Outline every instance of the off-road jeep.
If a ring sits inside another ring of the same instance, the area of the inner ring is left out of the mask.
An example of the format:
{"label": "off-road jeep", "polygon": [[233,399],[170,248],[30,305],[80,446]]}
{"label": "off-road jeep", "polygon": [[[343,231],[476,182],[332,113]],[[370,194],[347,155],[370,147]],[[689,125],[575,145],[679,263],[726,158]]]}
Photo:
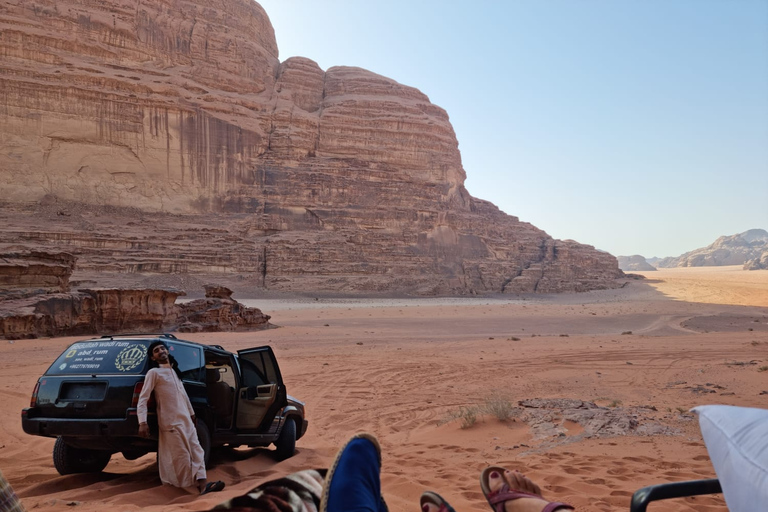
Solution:
{"label": "off-road jeep", "polygon": [[266,346],[242,350],[234,354],[217,345],[204,345],[178,339],[170,334],[109,336],[76,342],[65,350],[38,381],[33,392],[30,407],[22,410],[22,427],[27,434],[56,438],[53,453],[54,465],[60,474],[103,471],[114,453],[121,452],[126,459],[132,460],[157,449],[157,421],[151,400],[149,422],[151,433],[149,440],[138,436],[137,402],[149,364],[147,348],[153,341],[163,340],[178,363],[184,385],[196,414],[198,436],[208,462],[211,449],[223,446],[275,446],[274,455],[280,460],[294,455],[296,440],[303,436],[307,428],[303,403],[287,395],[278,364],[271,348]]}

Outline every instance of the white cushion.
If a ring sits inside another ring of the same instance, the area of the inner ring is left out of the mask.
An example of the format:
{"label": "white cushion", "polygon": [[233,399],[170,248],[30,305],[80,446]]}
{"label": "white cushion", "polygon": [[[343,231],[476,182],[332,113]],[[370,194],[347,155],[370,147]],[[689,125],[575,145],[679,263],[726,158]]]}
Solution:
{"label": "white cushion", "polygon": [[768,506],[768,410],[720,405],[698,406],[692,410],[698,414],[701,432],[716,473],[720,482],[725,500],[730,512],[754,512]]}

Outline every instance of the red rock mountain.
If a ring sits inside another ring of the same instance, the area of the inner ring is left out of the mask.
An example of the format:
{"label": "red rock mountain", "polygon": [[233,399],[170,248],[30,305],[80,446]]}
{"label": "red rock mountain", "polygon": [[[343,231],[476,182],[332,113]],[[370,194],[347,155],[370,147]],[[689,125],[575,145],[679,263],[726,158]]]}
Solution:
{"label": "red rock mountain", "polygon": [[79,272],[230,276],[254,288],[285,291],[384,292],[438,294],[581,291],[612,286],[621,273],[615,257],[573,241],[561,241],[467,193],[458,143],[446,112],[420,91],[358,67],[333,67],[323,72],[313,60],[294,57],[280,63],[273,29],[265,11],[252,0],[222,0],[214,3],[190,0],[6,0],[0,7],[0,194],[4,201],[0,214],[0,250],[44,249],[75,253]]}

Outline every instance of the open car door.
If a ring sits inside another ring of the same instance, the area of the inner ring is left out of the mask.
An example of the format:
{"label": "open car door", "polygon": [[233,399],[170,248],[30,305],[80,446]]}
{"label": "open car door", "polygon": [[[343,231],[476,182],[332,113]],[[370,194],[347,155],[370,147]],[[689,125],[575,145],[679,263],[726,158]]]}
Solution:
{"label": "open car door", "polygon": [[287,402],[286,392],[277,362],[271,347],[265,346],[238,351],[238,355],[240,366],[240,388],[238,396],[238,404],[236,425],[238,429],[247,430],[254,430],[262,432],[269,430],[277,413]]}

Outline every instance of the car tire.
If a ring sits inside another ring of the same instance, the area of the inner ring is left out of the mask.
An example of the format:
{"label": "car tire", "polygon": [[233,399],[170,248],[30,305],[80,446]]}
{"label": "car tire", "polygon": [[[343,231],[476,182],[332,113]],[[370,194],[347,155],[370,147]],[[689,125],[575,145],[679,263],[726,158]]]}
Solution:
{"label": "car tire", "polygon": [[111,452],[100,450],[92,450],[72,447],[65,442],[64,438],[58,437],[54,445],[53,454],[53,461],[56,469],[60,475],[64,475],[78,473],[95,473],[100,472],[106,467],[110,460],[111,456]]}
{"label": "car tire", "polygon": [[289,458],[294,455],[296,442],[296,423],[294,419],[288,418],[285,423],[275,444],[275,457],[281,461]]}
{"label": "car tire", "polygon": [[211,447],[211,441],[210,432],[205,422],[198,418],[196,420],[196,428],[197,432],[198,440],[204,452],[204,463],[206,468],[210,467],[209,466]]}

